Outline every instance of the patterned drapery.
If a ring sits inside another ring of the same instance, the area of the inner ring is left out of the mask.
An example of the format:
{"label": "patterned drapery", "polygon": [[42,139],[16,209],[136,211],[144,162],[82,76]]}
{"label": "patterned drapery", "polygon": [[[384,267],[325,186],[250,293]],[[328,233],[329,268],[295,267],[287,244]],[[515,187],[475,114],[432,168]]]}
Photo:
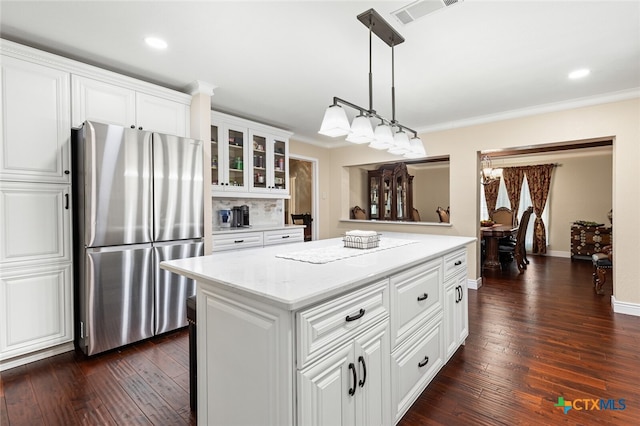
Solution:
{"label": "patterned drapery", "polygon": [[533,248],[531,252],[541,254],[546,253],[546,231],[544,223],[541,217],[543,211],[545,207],[550,187],[552,171],[555,166],[554,164],[538,165],[525,167],[525,174],[526,174],[534,210],[536,217],[534,223]]}
{"label": "patterned drapery", "polygon": [[513,212],[514,226],[518,226],[518,210],[520,201],[520,197],[524,175],[524,168],[520,167],[508,167],[503,169],[502,177],[503,177],[512,212]]}
{"label": "patterned drapery", "polygon": [[498,177],[497,179],[485,185],[484,186],[484,190],[486,203],[489,214],[491,219],[492,212],[495,211],[498,195],[500,180]]}

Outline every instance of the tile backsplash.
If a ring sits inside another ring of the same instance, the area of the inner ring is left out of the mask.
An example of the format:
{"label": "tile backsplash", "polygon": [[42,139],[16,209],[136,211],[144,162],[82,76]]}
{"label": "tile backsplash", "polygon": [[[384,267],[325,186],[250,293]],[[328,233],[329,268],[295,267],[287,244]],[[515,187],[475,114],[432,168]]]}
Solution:
{"label": "tile backsplash", "polygon": [[212,198],[212,226],[215,228],[219,226],[219,219],[218,210],[223,209],[230,209],[234,206],[248,205],[250,210],[250,222],[251,226],[280,226],[284,225],[284,199],[254,199],[232,198]]}

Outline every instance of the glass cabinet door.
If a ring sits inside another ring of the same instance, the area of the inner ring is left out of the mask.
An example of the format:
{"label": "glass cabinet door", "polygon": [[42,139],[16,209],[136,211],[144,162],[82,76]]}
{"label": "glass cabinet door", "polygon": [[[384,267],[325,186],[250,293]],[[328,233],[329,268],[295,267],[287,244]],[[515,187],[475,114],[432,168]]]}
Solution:
{"label": "glass cabinet door", "polygon": [[380,190],[379,183],[379,178],[377,177],[370,176],[369,188],[370,204],[369,202],[370,207],[370,211],[369,213],[370,219],[379,219],[379,203],[380,199],[379,194]]}
{"label": "glass cabinet door", "polygon": [[273,160],[274,164],[273,185],[274,189],[286,191],[288,183],[287,180],[287,174],[288,162],[286,158],[286,142],[281,140],[273,139]]}
{"label": "glass cabinet door", "polygon": [[396,186],[396,220],[406,220],[406,183],[404,177],[397,177],[395,182]]}
{"label": "glass cabinet door", "polygon": [[246,130],[227,128],[226,133],[227,142],[226,161],[227,178],[225,184],[225,190],[235,191],[246,190],[246,180],[245,165],[246,157],[245,153],[246,143]]}
{"label": "glass cabinet door", "polygon": [[220,175],[221,168],[220,168],[218,163],[220,154],[219,131],[219,127],[216,125],[212,125],[211,128],[211,183],[214,187],[220,185],[222,178]]}
{"label": "glass cabinet door", "polygon": [[393,182],[390,176],[383,176],[382,184],[383,186],[383,197],[384,217],[383,215],[384,220],[393,220],[393,201],[392,186]]}
{"label": "glass cabinet door", "polygon": [[255,134],[251,134],[252,140],[252,174],[253,178],[252,185],[253,188],[267,189],[267,154],[266,150],[267,144],[267,140],[265,137]]}

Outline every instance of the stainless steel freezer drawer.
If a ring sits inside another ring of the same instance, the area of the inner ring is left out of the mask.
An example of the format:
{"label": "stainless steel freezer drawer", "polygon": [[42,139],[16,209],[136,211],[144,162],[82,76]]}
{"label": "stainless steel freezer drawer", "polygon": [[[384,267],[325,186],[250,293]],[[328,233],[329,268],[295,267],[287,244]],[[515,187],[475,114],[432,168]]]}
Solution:
{"label": "stainless steel freezer drawer", "polygon": [[187,325],[186,302],[188,297],[195,295],[195,281],[159,268],[160,261],[199,256],[203,255],[204,245],[202,241],[181,241],[160,244],[154,244],[154,263],[155,283],[154,288],[155,298],[155,321],[154,328],[155,334],[167,332]]}
{"label": "stainless steel freezer drawer", "polygon": [[86,303],[81,309],[84,313],[84,349],[89,356],[153,336],[153,324],[152,249],[150,244],[140,245],[94,249],[87,249],[85,259],[85,274],[86,284],[82,297]]}

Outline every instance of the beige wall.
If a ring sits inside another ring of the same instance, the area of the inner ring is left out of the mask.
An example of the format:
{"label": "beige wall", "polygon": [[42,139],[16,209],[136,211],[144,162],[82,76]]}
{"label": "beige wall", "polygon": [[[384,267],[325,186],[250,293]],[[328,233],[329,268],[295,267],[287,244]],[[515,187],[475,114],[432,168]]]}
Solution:
{"label": "beige wall", "polygon": [[421,221],[428,222],[439,222],[439,217],[435,211],[439,206],[446,210],[449,205],[450,190],[449,181],[449,165],[448,164],[436,164],[427,168],[417,168],[409,167],[410,174],[414,175],[413,186],[413,205],[419,212]]}
{"label": "beige wall", "polygon": [[[640,304],[640,264],[637,260],[640,249],[640,184],[640,99],[624,101],[460,128],[421,135],[429,155],[450,156],[450,202],[452,218],[451,226],[406,224],[398,225],[384,224],[359,224],[359,227],[380,230],[472,236],[479,236],[479,166],[478,151],[485,150],[529,146],[610,136],[614,137],[613,158],[613,209],[615,213],[614,242],[615,257],[614,268],[614,295],[617,301]],[[320,191],[328,196],[322,201],[321,230],[322,238],[336,236],[351,228],[348,222],[341,222],[348,212],[349,198],[349,173],[345,166],[386,161],[395,161],[397,157],[361,146],[350,146],[328,150],[303,144],[292,144],[291,152],[314,151],[321,164]],[[481,276],[476,243],[468,249],[469,277],[475,280]]]}

